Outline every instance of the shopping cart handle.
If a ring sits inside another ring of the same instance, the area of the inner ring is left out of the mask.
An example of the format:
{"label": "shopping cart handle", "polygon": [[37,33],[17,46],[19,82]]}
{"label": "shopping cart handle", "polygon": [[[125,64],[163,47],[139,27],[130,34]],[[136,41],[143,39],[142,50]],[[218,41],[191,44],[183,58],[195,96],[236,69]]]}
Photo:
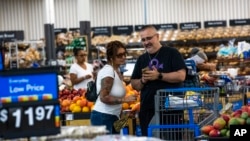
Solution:
{"label": "shopping cart handle", "polygon": [[169,88],[171,89],[167,88],[163,90],[165,90],[169,92],[169,91],[173,92],[177,92],[190,91],[198,91],[211,90],[211,87],[201,87],[203,88],[195,87],[182,87],[180,88]]}

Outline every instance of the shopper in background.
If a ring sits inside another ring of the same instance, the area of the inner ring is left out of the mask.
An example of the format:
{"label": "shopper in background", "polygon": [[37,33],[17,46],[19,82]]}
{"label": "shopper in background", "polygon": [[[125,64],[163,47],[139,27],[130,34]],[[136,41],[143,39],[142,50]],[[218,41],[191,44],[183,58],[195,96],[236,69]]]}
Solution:
{"label": "shopper in background", "polygon": [[69,71],[70,77],[70,79],[72,83],[74,89],[85,88],[85,89],[87,88],[87,84],[88,82],[93,80],[93,66],[90,64],[86,62],[87,52],[81,48],[75,47],[73,50],[74,56],[76,60],[76,62],[72,64]]}
{"label": "shopper in background", "polygon": [[[187,73],[187,75],[184,83],[184,87],[202,87],[205,85],[212,85],[213,87],[213,84],[215,80],[216,79],[212,77],[207,74],[211,71],[216,71],[216,65],[215,63],[211,63],[207,62],[208,60],[207,56],[203,50],[197,47],[193,47],[190,53],[190,57],[185,60],[192,60],[195,62],[196,70],[196,74],[194,75]],[[201,83],[202,81],[200,80],[204,80],[205,83]]]}
{"label": "shopper in background", "polygon": [[125,97],[126,92],[125,88],[123,84],[123,79],[119,68],[120,66],[121,65],[125,63],[126,57],[126,49],[124,45],[119,41],[112,41],[108,43],[106,47],[107,51],[106,50],[107,64],[98,72],[96,81],[97,87],[97,91],[99,94],[99,96],[95,104],[91,114],[91,124],[94,125],[106,125],[107,129],[108,130],[110,134],[116,134],[118,133],[114,130],[113,123],[120,118],[120,116],[122,108],[122,103],[125,102],[131,102],[136,101],[136,96],[134,95],[127,96]]}
{"label": "shopper in background", "polygon": [[198,71],[216,71],[216,64],[207,62],[208,60],[207,55],[199,48],[195,47],[191,49],[190,56],[192,56],[188,59],[193,59],[195,60]]}
{"label": "shopper in background", "polygon": [[[163,47],[159,40],[159,35],[155,27],[150,25],[142,27],[140,33],[141,41],[146,50],[147,51],[138,58],[133,71],[131,78],[131,83],[133,88],[141,92],[141,106],[139,114],[139,118],[141,130],[143,136],[147,136],[148,134],[147,132],[148,126],[155,113],[154,104],[154,97],[158,89],[175,88],[182,87],[182,82],[184,81],[186,73],[186,68],[184,60],[181,54],[175,48],[171,47]],[[171,119],[167,117],[169,119],[160,119],[166,121],[166,125],[169,120],[177,120],[175,119]],[[143,69],[147,67],[149,69]]]}
{"label": "shopper in background", "polygon": [[60,34],[56,35],[56,51],[57,59],[64,59],[65,49],[68,44],[69,44],[68,41],[68,40],[65,33],[58,33]]}

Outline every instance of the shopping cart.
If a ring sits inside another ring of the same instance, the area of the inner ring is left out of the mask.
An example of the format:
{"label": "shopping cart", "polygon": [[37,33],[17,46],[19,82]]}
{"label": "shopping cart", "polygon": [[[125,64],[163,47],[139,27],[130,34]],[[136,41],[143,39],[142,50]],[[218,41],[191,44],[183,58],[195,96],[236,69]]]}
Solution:
{"label": "shopping cart", "polygon": [[244,105],[250,105],[250,86],[243,86],[243,90],[244,100]]}
{"label": "shopping cart", "polygon": [[219,90],[217,87],[193,88],[189,88],[165,89],[158,90],[155,96],[155,110],[154,123],[149,125],[148,130],[148,136],[152,136],[160,138],[165,140],[178,141],[193,141],[196,136],[200,135],[200,127],[209,123],[218,117],[218,108]]}
{"label": "shopping cart", "polygon": [[232,105],[232,110],[234,111],[241,108],[241,107],[247,103],[246,100],[245,95],[247,92],[249,88],[245,84],[246,78],[243,76],[239,76],[237,77],[236,77],[227,82],[220,90],[223,89],[224,93],[224,95],[222,95],[220,94],[219,100],[219,104],[218,109],[220,110],[224,108],[226,104],[231,103]]}
{"label": "shopping cart", "polygon": [[197,71],[196,65],[194,61],[195,60],[185,60],[186,68],[186,77],[184,83],[183,82],[184,87],[201,87],[201,85],[199,75]]}

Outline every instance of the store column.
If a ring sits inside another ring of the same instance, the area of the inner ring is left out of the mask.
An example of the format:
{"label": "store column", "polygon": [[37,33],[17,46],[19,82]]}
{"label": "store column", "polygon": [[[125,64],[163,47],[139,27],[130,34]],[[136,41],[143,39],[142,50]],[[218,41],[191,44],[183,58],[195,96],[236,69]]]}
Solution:
{"label": "store column", "polygon": [[54,0],[44,0],[45,22],[44,26],[45,34],[45,42],[46,48],[45,46],[46,58],[46,65],[53,66],[57,65],[56,60],[56,52],[54,38],[55,40],[54,29],[55,16],[54,11]]}
{"label": "store column", "polygon": [[[78,10],[78,18],[80,26],[80,33],[81,35],[85,35],[87,36],[87,40],[86,41],[88,46],[87,47],[87,51],[89,52],[89,48],[91,47],[91,32],[90,17],[90,13],[89,6],[90,8],[89,1],[90,0],[77,0]],[[92,59],[91,58],[91,54],[89,53],[88,54],[88,60]]]}

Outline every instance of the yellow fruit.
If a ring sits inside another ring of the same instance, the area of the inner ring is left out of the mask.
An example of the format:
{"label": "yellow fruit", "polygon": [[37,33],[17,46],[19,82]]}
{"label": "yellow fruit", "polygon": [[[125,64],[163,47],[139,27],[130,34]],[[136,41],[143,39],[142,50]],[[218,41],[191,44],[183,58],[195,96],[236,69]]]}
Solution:
{"label": "yellow fruit", "polygon": [[77,105],[75,105],[72,112],[74,112],[72,113],[81,112],[81,107]]}
{"label": "yellow fruit", "polygon": [[76,103],[71,103],[69,107],[69,110],[72,111],[73,111],[73,110],[76,105]]}
{"label": "yellow fruit", "polygon": [[86,106],[85,105],[82,109],[82,112],[90,112],[90,108]]}

